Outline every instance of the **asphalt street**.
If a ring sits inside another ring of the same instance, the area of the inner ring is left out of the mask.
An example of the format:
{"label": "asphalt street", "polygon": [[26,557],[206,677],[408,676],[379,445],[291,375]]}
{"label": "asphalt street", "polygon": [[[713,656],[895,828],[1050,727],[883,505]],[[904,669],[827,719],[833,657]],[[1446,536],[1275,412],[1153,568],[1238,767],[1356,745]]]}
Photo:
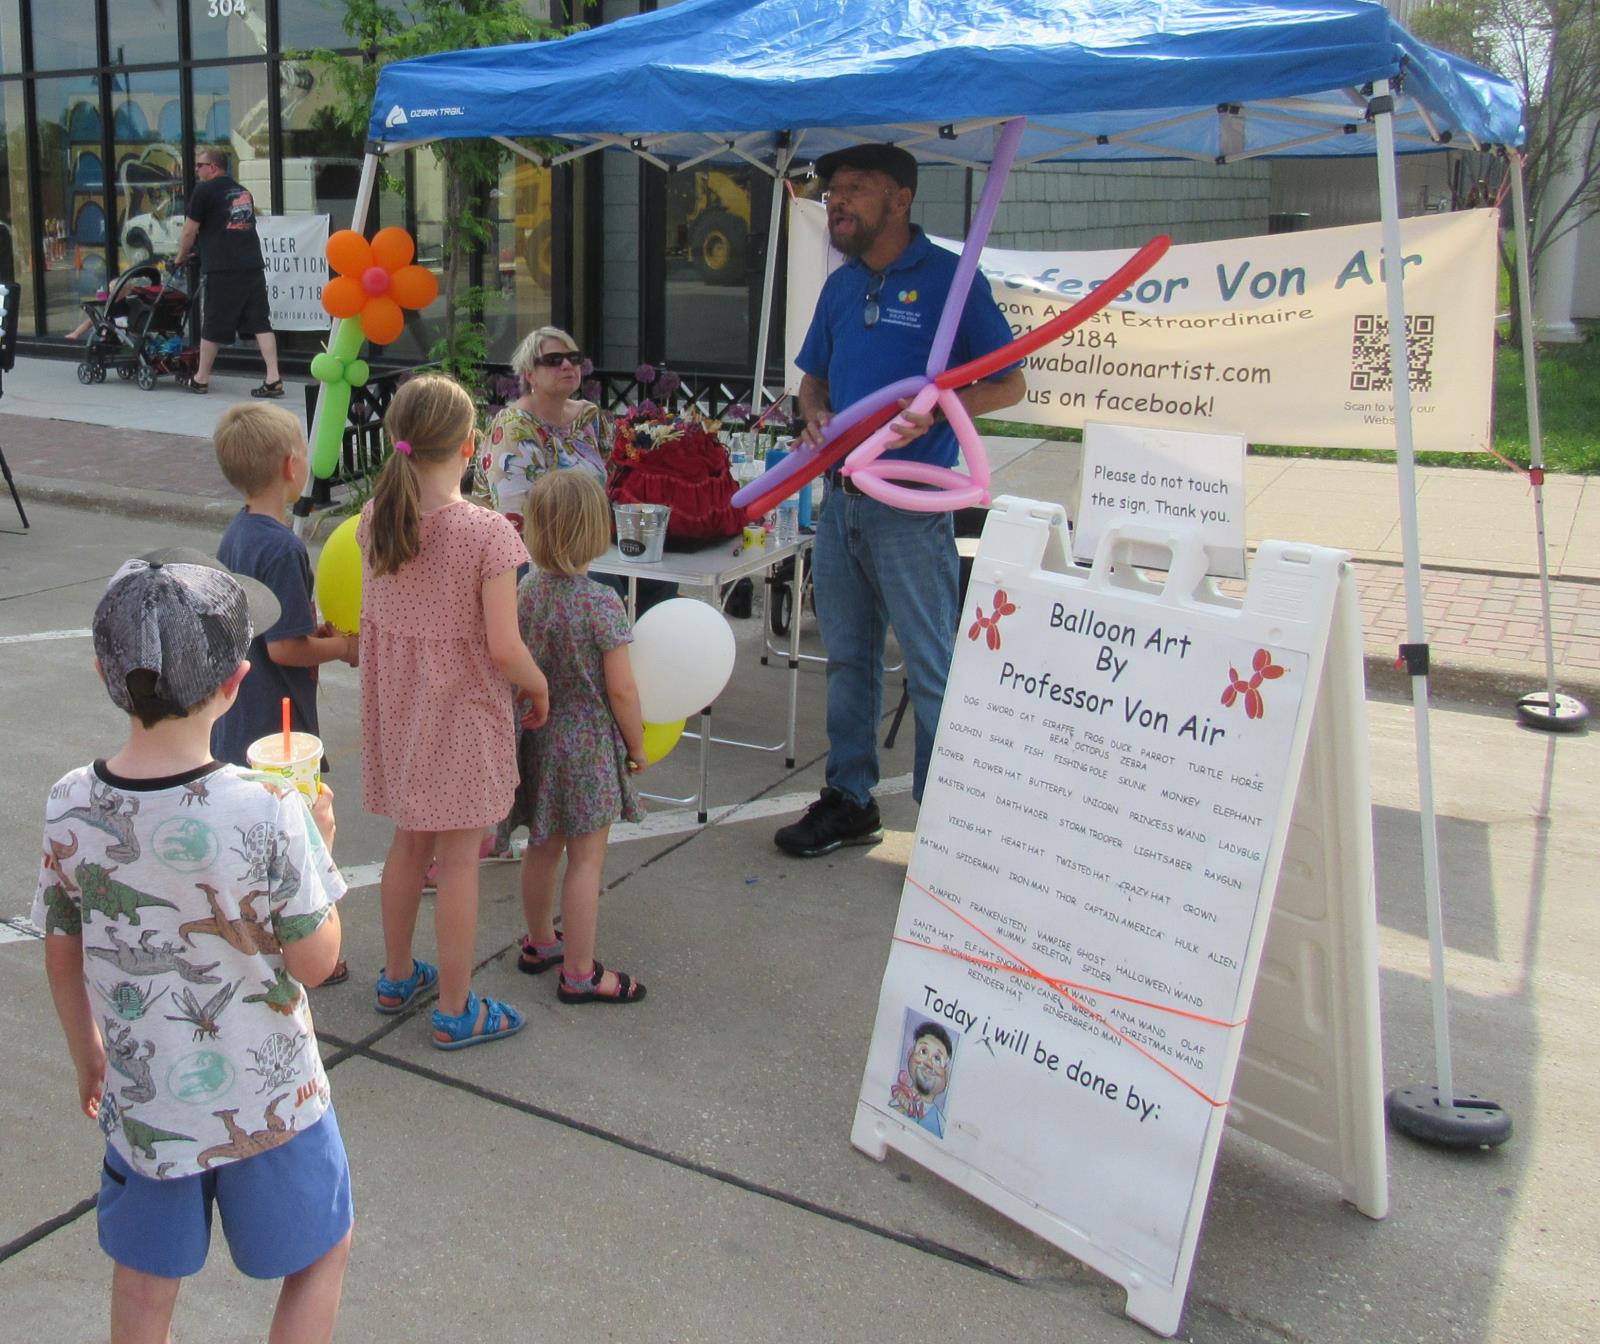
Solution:
{"label": "asphalt street", "polygon": [[[852,1114],[916,813],[907,791],[909,731],[885,760],[885,844],[808,862],[784,860],[769,840],[822,783],[821,674],[802,671],[799,762],[785,771],[781,754],[718,749],[709,827],[668,809],[612,843],[599,954],[649,983],[650,1001],[630,1013],[579,1013],[512,968],[520,919],[514,866],[484,868],[480,985],[528,1009],[531,1026],[513,1042],[448,1057],[428,1048],[424,1018],[375,1016],[370,985],[382,953],[374,879],[389,833],[360,807],[356,672],[332,665],[321,696],[340,824],[338,856],[357,884],[344,905],[352,980],[312,999],[356,1179],[357,1233],[339,1338],[351,1340],[1143,1340],[1152,1336],[1121,1316],[1121,1290],[902,1158],[875,1163],[849,1146]],[[1600,1193],[1593,824],[1600,765],[1595,735],[1546,736],[1518,726],[1503,706],[1441,702],[1432,717],[1457,1085],[1498,1099],[1514,1116],[1514,1139],[1498,1150],[1455,1155],[1389,1136],[1391,1214],[1375,1223],[1341,1203],[1334,1183],[1235,1133],[1223,1143],[1180,1337],[1209,1344],[1297,1341],[1578,1341],[1600,1332],[1600,1262],[1591,1212]],[[103,1340],[109,1268],[94,1239],[100,1136],[76,1111],[72,1075],[45,989],[39,942],[21,926],[35,881],[42,800],[60,773],[120,744],[121,720],[96,684],[86,626],[105,580],[124,557],[165,544],[215,545],[208,528],[30,503],[31,533],[0,515],[0,683],[11,769],[0,775],[0,853],[13,882],[0,914],[6,1085],[0,1097],[0,1340]],[[1413,719],[1408,704],[1369,700],[1386,1085],[1423,1081],[1432,1071],[1427,952],[1420,888]],[[217,1238],[209,1267],[183,1291],[176,1340],[259,1340],[274,1290],[238,1277]],[[738,621],[739,667],[718,716],[729,736],[770,740],[783,671],[759,663],[760,620]],[[664,792],[688,792],[693,754],[682,749],[648,778]]]}

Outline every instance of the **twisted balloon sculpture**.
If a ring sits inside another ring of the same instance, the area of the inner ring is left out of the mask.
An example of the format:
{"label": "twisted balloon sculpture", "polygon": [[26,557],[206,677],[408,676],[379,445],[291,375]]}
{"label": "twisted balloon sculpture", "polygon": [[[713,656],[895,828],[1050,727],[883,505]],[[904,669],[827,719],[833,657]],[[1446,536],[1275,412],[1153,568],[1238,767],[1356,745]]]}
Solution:
{"label": "twisted balloon sculpture", "polygon": [[[782,461],[736,493],[732,502],[748,522],[759,517],[843,458],[842,472],[873,498],[902,509],[936,512],[988,503],[990,472],[982,440],[956,391],[1015,363],[1091,318],[1158,262],[1170,246],[1170,238],[1161,235],[1148,242],[1103,283],[1048,322],[991,353],[953,369],[945,369],[983,246],[989,233],[1024,126],[1022,119],[1007,121],[999,137],[985,186],[943,307],[924,375],[899,380],[863,397],[831,417],[825,441],[818,447],[800,441]],[[900,400],[910,398],[909,411],[924,414],[936,404],[943,410],[963,450],[970,474],[922,462],[880,457],[899,437],[890,421],[901,412]],[[902,481],[934,488],[916,490]]]}
{"label": "twisted balloon sculpture", "polygon": [[403,331],[405,309],[423,309],[438,296],[437,276],[423,266],[412,264],[415,242],[403,228],[386,227],[369,242],[355,230],[337,230],[327,241],[326,256],[336,275],[325,284],[321,297],[323,307],[336,321],[328,348],[313,359],[309,371],[326,389],[315,420],[311,467],[318,478],[330,478],[337,466],[353,388],[365,385],[370,368],[359,356],[364,339],[380,346],[394,341]]}

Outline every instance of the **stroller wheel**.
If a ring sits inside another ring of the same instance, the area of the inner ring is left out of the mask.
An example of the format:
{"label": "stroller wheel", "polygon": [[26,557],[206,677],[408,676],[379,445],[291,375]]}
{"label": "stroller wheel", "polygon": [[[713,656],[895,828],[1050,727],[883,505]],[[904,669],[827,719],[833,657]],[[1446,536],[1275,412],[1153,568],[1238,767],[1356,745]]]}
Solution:
{"label": "stroller wheel", "polygon": [[124,381],[131,380],[134,376],[134,371],[131,366],[125,364],[118,365],[116,370],[119,378]]}
{"label": "stroller wheel", "polygon": [[95,365],[87,361],[82,361],[77,366],[77,374],[79,382],[86,385],[95,383]]}
{"label": "stroller wheel", "polygon": [[96,384],[105,382],[107,370],[105,364],[96,362],[92,367],[94,381]]}
{"label": "stroller wheel", "polygon": [[137,370],[136,377],[138,386],[143,390],[150,391],[156,387],[158,379],[156,371],[147,364],[141,363]]}
{"label": "stroller wheel", "polygon": [[775,584],[771,590],[771,602],[769,612],[769,626],[774,636],[782,637],[789,633],[794,613],[793,584]]}

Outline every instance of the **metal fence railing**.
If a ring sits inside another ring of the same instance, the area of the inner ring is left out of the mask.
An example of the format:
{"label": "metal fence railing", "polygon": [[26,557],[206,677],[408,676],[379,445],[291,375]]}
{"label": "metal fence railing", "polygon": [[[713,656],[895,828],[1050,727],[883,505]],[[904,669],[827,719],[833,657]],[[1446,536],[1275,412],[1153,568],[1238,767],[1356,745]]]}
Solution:
{"label": "metal fence railing", "polygon": [[[632,371],[595,369],[586,380],[583,395],[615,413],[649,400],[665,410],[682,413],[693,409],[710,419],[727,419],[730,409],[750,406],[754,385],[751,376],[674,369],[675,384],[669,392],[661,392],[660,375],[645,383]],[[310,502],[311,510],[330,506],[333,487],[358,481],[377,471],[387,453],[382,421],[397,388],[422,368],[375,373],[363,387],[352,389],[339,462],[331,478],[314,480]],[[490,365],[485,368],[485,385],[490,415],[518,394],[518,381],[507,365]],[[305,421],[309,435],[322,385],[313,381],[306,386]]]}

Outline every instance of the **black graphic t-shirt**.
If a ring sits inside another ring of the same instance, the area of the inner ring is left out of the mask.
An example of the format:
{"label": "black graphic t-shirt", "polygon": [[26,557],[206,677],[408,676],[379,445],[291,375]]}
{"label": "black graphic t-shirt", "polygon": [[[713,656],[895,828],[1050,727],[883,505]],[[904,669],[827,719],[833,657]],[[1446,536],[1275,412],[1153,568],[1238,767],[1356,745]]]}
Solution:
{"label": "black graphic t-shirt", "polygon": [[198,247],[203,275],[221,271],[264,269],[264,262],[256,229],[254,203],[250,192],[228,176],[220,175],[196,186],[188,201],[188,217],[198,223]]}

